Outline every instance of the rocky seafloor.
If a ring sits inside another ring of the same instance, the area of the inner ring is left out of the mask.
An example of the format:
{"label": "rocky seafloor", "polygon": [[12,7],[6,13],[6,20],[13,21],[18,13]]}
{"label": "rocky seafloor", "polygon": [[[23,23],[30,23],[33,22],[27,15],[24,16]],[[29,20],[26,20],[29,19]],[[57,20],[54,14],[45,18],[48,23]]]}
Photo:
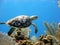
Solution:
{"label": "rocky seafloor", "polygon": [[[28,35],[27,36],[25,31],[24,30],[25,34],[24,36],[23,33],[18,31],[16,32],[15,30],[16,34],[14,33],[10,36],[9,36],[5,33],[0,32],[0,45],[60,45],[60,22],[57,27],[55,23],[49,24],[45,22],[44,24],[46,28],[46,35],[41,35],[37,38],[34,36],[30,38],[29,35]],[[29,34],[28,32],[27,35],[28,33]]]}

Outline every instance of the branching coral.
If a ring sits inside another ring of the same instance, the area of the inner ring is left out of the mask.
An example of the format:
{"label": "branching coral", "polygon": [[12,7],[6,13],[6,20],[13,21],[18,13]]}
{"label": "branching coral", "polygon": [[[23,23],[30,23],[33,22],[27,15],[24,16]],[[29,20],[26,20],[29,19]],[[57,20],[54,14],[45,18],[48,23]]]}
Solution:
{"label": "branching coral", "polygon": [[46,33],[48,36],[48,34],[54,37],[55,37],[55,39],[57,40],[55,41],[54,41],[56,45],[56,42],[57,41],[59,44],[60,42],[60,25],[59,23],[57,28],[55,23],[51,24],[51,25],[45,22],[46,23],[44,23],[47,29]]}
{"label": "branching coral", "polygon": [[50,35],[56,36],[56,34],[57,28],[55,23],[51,24],[51,25],[45,22],[44,23],[45,26],[47,30],[46,34],[47,33]]}

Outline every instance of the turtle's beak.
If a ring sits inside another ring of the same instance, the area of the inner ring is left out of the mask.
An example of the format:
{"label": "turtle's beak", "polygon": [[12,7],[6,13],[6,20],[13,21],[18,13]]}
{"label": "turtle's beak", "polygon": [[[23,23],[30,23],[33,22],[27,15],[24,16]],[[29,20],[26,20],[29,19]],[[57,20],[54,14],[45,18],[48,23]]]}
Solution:
{"label": "turtle's beak", "polygon": [[35,20],[39,17],[37,16],[31,16],[30,18],[31,20]]}

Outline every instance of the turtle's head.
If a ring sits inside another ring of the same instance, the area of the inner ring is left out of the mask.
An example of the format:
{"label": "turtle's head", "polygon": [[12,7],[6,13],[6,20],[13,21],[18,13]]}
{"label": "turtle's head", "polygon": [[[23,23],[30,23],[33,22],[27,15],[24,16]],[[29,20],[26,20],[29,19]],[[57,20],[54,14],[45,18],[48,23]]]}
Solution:
{"label": "turtle's head", "polygon": [[31,16],[30,18],[31,20],[35,20],[39,17],[37,16]]}

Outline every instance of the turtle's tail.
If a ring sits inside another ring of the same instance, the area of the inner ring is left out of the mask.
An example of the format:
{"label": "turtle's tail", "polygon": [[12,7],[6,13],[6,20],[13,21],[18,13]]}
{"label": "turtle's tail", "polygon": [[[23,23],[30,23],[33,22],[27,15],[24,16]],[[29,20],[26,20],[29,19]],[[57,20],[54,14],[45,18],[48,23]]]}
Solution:
{"label": "turtle's tail", "polygon": [[4,22],[0,22],[0,24],[7,24]]}

